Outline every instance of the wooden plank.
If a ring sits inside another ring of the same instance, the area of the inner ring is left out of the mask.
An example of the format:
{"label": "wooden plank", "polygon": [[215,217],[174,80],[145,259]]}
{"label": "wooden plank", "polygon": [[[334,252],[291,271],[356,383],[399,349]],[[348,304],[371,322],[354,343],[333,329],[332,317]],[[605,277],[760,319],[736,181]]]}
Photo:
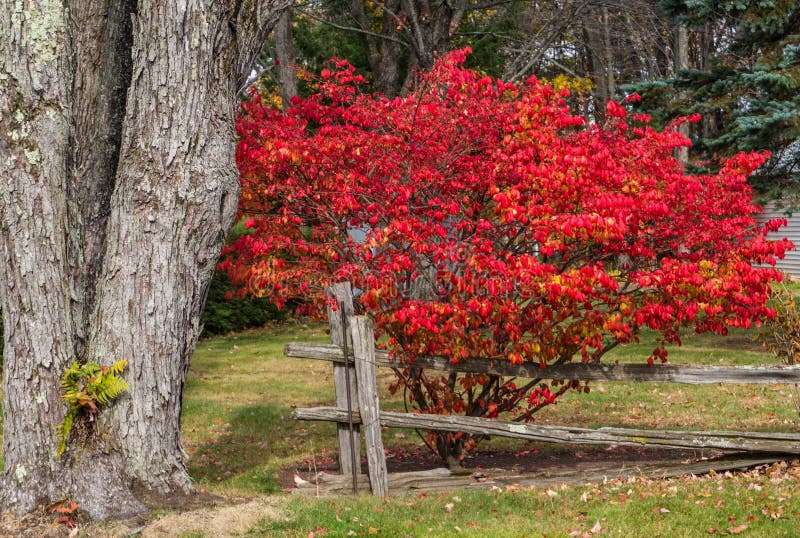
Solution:
{"label": "wooden plank", "polygon": [[371,320],[365,316],[356,316],[351,319],[351,329],[355,366],[359,390],[358,391],[360,415],[362,419],[369,478],[372,494],[379,497],[386,497],[388,493],[387,472],[384,448],[381,435],[381,426],[379,421],[380,405],[377,388],[375,362],[374,364],[375,339]]}
{"label": "wooden plank", "polygon": [[[601,483],[605,480],[624,479],[631,477],[656,479],[705,474],[711,471],[720,472],[746,469],[782,460],[780,456],[741,456],[737,455],[691,463],[623,465],[616,464],[594,466],[590,468],[540,472],[524,474],[510,474],[500,469],[482,469],[480,474],[470,475],[454,475],[445,468],[399,473],[389,473],[388,478],[389,486],[394,495],[412,492],[439,492],[457,489],[473,489],[480,490],[496,488],[532,487],[543,488],[563,484],[577,486],[593,483]],[[293,490],[293,494],[311,496],[329,497],[350,494],[350,484],[346,476],[323,473],[317,474],[316,479]],[[366,487],[368,483],[367,475],[358,476],[359,483]]]}
{"label": "wooden plank", "polygon": [[[348,331],[343,332],[342,315],[343,310],[349,325],[349,319],[354,313],[352,290],[349,282],[334,284],[328,292],[335,298],[339,305],[339,309],[334,311],[329,305],[328,310],[329,325],[332,343],[331,347],[337,350],[339,361],[334,362],[333,369],[336,407],[347,409],[347,387],[349,383],[351,405],[354,411],[358,409],[357,381],[354,366],[346,367],[344,363],[343,347]],[[356,472],[360,472],[360,446],[358,428],[351,434],[348,423],[339,423],[337,427],[337,435],[339,451],[339,461],[341,473],[351,476],[353,472],[353,462],[355,462]]]}
{"label": "wooden plank", "polygon": [[[342,475],[319,472],[314,479],[293,489],[292,493],[301,495],[327,497],[350,494],[349,478]],[[429,470],[387,474],[387,479],[392,492],[397,493],[418,489],[437,479],[446,479],[451,476],[450,471],[444,468],[438,468]],[[364,474],[358,474],[358,486],[361,491],[369,486],[369,477]]]}
{"label": "wooden plank", "polygon": [[[667,382],[690,384],[737,383],[746,384],[800,384],[800,365],[750,366],[691,366],[667,364],[599,364],[571,363],[543,368],[532,362],[516,365],[504,360],[492,360],[477,358],[469,358],[454,365],[443,357],[425,357],[416,357],[413,366],[448,371],[473,372],[530,378],[557,379],[571,380]],[[344,360],[340,349],[327,344],[289,343],[285,348],[285,356],[338,362]],[[404,367],[396,360],[390,360],[387,351],[376,350],[376,365],[383,367]]]}
{"label": "wooden plank", "polygon": [[[555,443],[642,446],[669,448],[698,449],[704,448],[792,454],[800,454],[800,435],[787,433],[770,433],[762,432],[651,430],[606,427],[595,429],[527,424],[472,417],[398,413],[382,411],[380,417],[381,426],[388,427],[459,432],[480,435],[509,437]],[[347,415],[345,410],[328,407],[300,408],[294,410],[293,417],[300,420],[347,421]]]}

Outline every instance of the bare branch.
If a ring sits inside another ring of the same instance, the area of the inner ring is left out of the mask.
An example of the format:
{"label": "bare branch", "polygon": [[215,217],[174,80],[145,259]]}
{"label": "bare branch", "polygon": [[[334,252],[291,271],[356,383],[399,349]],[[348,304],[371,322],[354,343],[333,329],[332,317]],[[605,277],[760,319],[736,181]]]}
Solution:
{"label": "bare branch", "polygon": [[357,27],[341,25],[325,19],[314,14],[309,11],[304,10],[300,8],[294,8],[299,12],[320,23],[345,31],[350,31],[375,37],[400,44],[405,47],[408,47],[408,43],[402,40],[393,37],[362,29]]}

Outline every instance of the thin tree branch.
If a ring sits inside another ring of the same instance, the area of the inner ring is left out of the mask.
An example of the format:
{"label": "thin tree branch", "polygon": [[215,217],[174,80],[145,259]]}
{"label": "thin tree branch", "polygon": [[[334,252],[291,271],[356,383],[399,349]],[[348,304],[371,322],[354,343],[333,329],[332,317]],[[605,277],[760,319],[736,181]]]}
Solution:
{"label": "thin tree branch", "polygon": [[299,8],[294,8],[299,12],[320,23],[345,31],[350,31],[375,37],[400,44],[405,47],[408,47],[408,43],[404,41],[387,35],[383,35],[378,33],[356,27],[341,25],[325,19],[309,12]]}

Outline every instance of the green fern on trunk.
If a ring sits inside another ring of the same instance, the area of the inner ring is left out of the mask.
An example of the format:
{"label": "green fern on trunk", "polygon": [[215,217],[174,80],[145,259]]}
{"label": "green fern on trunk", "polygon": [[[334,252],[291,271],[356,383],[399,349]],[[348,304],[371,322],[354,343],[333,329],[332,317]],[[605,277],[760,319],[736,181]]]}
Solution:
{"label": "green fern on trunk", "polygon": [[56,428],[57,437],[60,443],[55,457],[59,458],[66,448],[67,441],[77,418],[82,415],[92,420],[94,415],[98,413],[101,407],[111,402],[129,389],[129,385],[121,376],[127,365],[127,360],[122,359],[109,366],[101,366],[95,363],[88,363],[82,364],[75,362],[66,370],[62,378],[63,398],[69,407],[63,420]]}

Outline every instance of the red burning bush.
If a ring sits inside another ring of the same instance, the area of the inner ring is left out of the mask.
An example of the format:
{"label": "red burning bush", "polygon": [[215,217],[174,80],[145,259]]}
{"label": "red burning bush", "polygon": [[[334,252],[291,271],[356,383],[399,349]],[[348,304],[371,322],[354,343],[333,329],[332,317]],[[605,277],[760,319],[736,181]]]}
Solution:
{"label": "red burning bush", "polygon": [[[561,94],[533,78],[520,87],[461,68],[466,50],[447,56],[421,77],[406,97],[391,99],[359,92],[363,81],[346,62],[335,62],[322,75],[317,95],[295,101],[286,114],[264,107],[257,95],[243,107],[238,126],[240,141],[237,155],[243,191],[240,208],[250,231],[228,248],[223,266],[243,292],[270,296],[278,305],[292,297],[312,298],[309,309],[320,314],[324,309],[323,287],[332,281],[349,280],[361,291],[360,307],[374,319],[377,331],[403,368],[396,387],[402,387],[411,403],[422,412],[492,417],[507,411],[524,420],[569,389],[589,390],[577,382],[517,381],[492,375],[437,376],[411,367],[415,355],[444,355],[455,363],[467,357],[551,365],[573,360],[595,362],[616,345],[633,341],[644,327],[661,335],[649,361],[666,359],[665,343],[678,342],[681,328],[724,333],[731,326],[749,326],[773,314],[766,305],[770,283],[781,277],[770,265],[789,247],[789,242],[768,242],[764,235],[781,223],[758,227],[747,176],[765,160],[762,154],[741,154],[725,162],[719,174],[688,176],[673,154],[689,141],[675,131],[656,132],[647,123],[647,116],[629,116],[621,104],[609,103],[606,125],[602,128],[570,113]],[[465,435],[442,434],[430,438],[441,457],[455,463],[472,441]]]}

